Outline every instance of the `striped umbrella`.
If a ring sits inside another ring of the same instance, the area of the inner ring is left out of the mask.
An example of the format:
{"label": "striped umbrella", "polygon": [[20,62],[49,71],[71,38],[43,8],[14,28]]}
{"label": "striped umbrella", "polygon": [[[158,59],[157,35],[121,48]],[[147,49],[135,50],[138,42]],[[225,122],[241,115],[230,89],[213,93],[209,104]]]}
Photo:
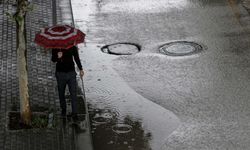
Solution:
{"label": "striped umbrella", "polygon": [[85,34],[81,31],[80,30],[68,25],[54,25],[56,26],[46,27],[41,29],[35,36],[35,43],[45,48],[52,48],[63,49],[67,49],[80,43],[84,42],[85,36]]}

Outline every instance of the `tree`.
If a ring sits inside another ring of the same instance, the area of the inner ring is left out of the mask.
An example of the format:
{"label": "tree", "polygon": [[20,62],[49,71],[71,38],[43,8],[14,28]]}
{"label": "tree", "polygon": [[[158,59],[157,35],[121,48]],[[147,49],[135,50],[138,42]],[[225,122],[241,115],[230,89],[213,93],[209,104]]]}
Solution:
{"label": "tree", "polygon": [[32,9],[28,0],[17,0],[17,8],[16,12],[13,17],[14,17],[16,23],[17,37],[17,62],[17,66],[19,81],[19,87],[20,107],[20,111],[21,119],[24,124],[30,124],[31,120],[31,114],[29,98],[28,80],[27,61],[27,49],[26,28],[25,23],[26,13]]}

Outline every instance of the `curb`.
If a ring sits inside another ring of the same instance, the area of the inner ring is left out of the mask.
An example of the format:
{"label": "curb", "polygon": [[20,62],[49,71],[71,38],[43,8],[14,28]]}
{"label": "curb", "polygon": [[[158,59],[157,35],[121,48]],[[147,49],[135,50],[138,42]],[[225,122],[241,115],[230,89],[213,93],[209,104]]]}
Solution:
{"label": "curb", "polygon": [[[79,112],[79,114],[83,115],[83,114],[85,115],[86,125],[86,130],[78,135],[75,136],[77,136],[75,140],[76,140],[75,142],[77,150],[93,150],[93,143],[92,136],[90,128],[90,121],[88,112],[87,101],[86,99],[84,85],[83,80],[82,80],[79,78],[77,78],[78,87],[77,87],[79,92],[80,90],[79,96],[81,96],[83,100],[83,102],[78,103],[81,104],[82,107],[85,107],[85,112]],[[73,13],[71,0],[62,0],[62,1],[64,5],[59,5],[62,7],[61,11],[62,15],[63,13],[70,14],[70,17],[63,18],[63,15],[62,18],[64,23],[69,24],[72,26],[75,26],[74,17]],[[67,8],[64,8],[65,7]],[[76,69],[77,71],[77,68]]]}

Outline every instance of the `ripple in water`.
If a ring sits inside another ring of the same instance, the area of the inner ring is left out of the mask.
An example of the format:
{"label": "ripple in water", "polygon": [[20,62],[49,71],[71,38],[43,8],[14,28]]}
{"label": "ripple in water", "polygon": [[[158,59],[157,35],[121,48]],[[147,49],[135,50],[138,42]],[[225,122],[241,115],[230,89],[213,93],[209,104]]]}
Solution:
{"label": "ripple in water", "polygon": [[105,124],[111,121],[114,116],[113,114],[112,116],[112,114],[108,112],[103,112],[105,113],[95,114],[95,115],[92,120],[94,123],[99,124]]}
{"label": "ripple in water", "polygon": [[121,134],[128,133],[132,130],[132,126],[125,124],[117,124],[113,126],[112,127],[112,131],[118,134]]}
{"label": "ripple in water", "polygon": [[92,120],[94,123],[99,124],[105,124],[109,122],[111,120],[106,118],[105,118],[101,116],[95,116]]}
{"label": "ripple in water", "polygon": [[114,116],[110,113],[105,113],[101,115],[102,117],[108,119],[112,119],[113,117]]}
{"label": "ripple in water", "polygon": [[93,140],[93,145],[95,150],[101,150],[105,149],[112,150],[117,150],[117,146],[119,149],[130,150],[130,149],[143,150],[140,148],[144,148],[150,150],[150,147],[149,142],[152,138],[148,136],[148,132],[144,131],[142,124],[138,118],[137,119],[133,117],[126,115],[127,116],[120,114],[120,112],[115,108],[113,108],[109,106],[100,106],[105,108],[98,108],[98,107],[94,105],[89,104],[89,107],[91,111],[90,115],[91,127],[91,132]]}

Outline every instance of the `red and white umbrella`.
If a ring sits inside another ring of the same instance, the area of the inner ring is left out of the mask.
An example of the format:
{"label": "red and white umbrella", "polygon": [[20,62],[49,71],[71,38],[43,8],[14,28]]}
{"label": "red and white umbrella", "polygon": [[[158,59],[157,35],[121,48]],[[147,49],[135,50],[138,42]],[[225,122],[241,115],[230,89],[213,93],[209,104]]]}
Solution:
{"label": "red and white umbrella", "polygon": [[85,34],[81,31],[80,30],[75,28],[68,25],[56,25],[54,26],[43,28],[40,30],[40,32],[35,35],[35,43],[45,48],[49,48],[66,49],[71,48],[71,47],[83,42],[84,42],[85,36]]}

